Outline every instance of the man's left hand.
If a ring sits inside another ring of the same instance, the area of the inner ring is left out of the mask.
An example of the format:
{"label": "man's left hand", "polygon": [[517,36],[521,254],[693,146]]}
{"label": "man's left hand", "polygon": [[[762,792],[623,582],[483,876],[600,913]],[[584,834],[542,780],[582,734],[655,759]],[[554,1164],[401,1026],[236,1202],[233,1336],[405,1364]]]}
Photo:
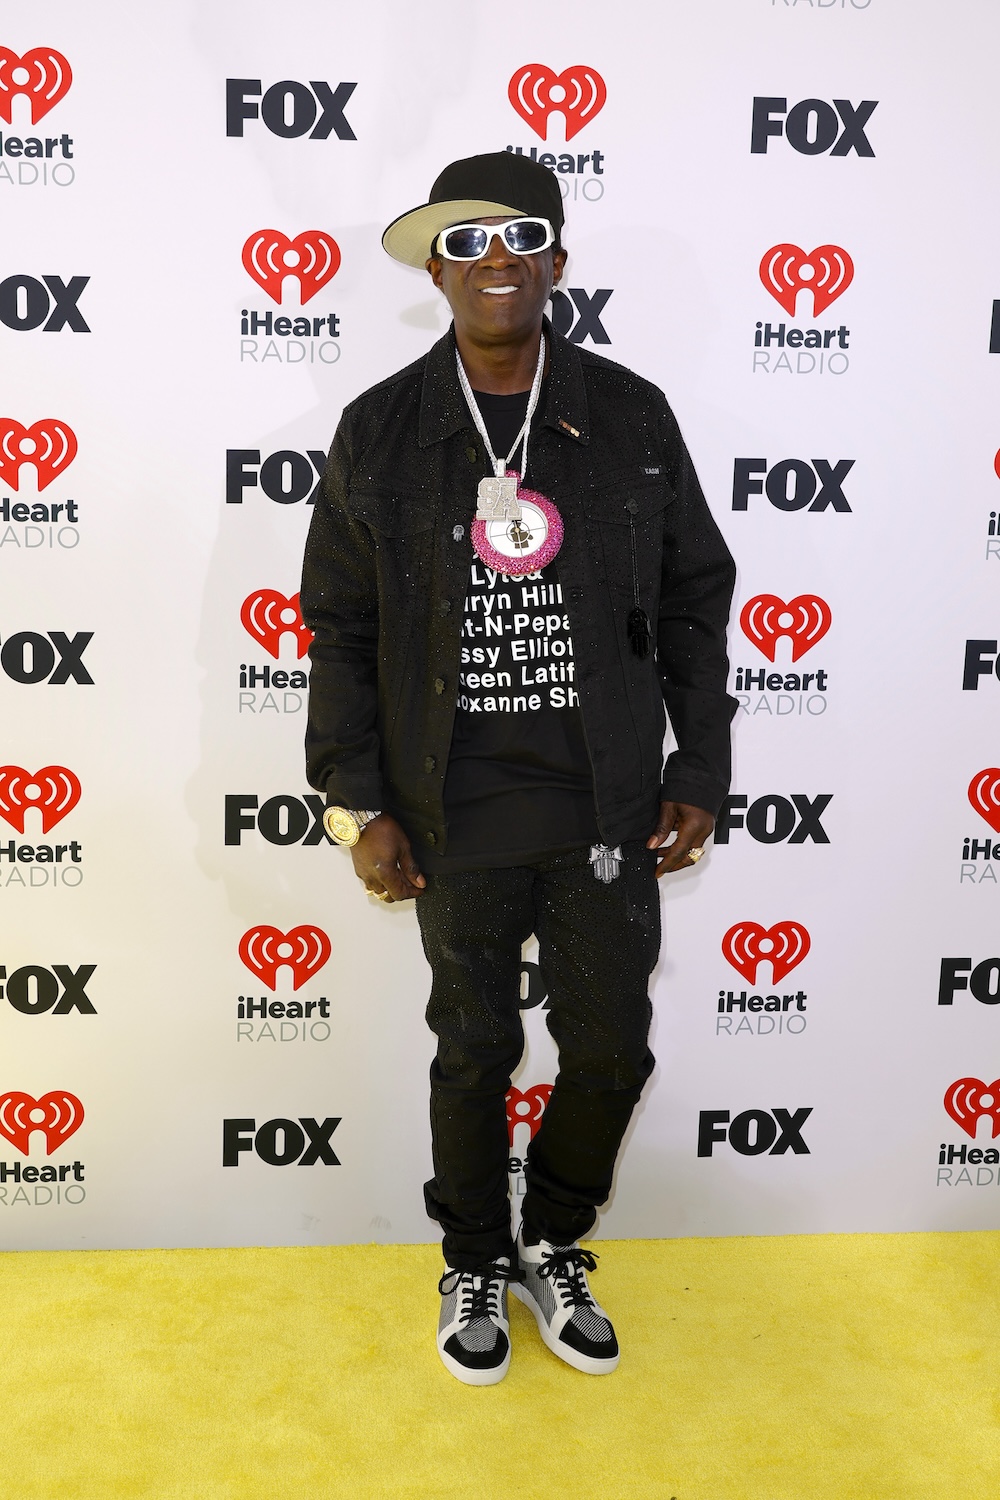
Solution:
{"label": "man's left hand", "polygon": [[645,842],[648,849],[661,848],[672,832],[676,831],[677,837],[664,851],[657,863],[656,873],[657,879],[666,873],[692,867],[698,860],[690,858],[690,850],[704,847],[705,841],[713,831],[715,820],[707,811],[691,805],[666,800],[660,804],[660,814],[654,834]]}

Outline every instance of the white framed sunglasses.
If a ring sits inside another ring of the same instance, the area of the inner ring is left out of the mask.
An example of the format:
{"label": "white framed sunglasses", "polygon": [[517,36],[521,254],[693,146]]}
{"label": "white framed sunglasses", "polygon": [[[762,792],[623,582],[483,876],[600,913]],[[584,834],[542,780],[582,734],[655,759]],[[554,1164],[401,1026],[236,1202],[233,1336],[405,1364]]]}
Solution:
{"label": "white framed sunglasses", "polygon": [[535,254],[551,246],[555,240],[554,228],[547,219],[539,217],[520,217],[495,225],[468,223],[457,224],[441,232],[438,238],[437,254],[454,261],[473,261],[482,258],[487,252],[494,235],[500,235],[511,252],[520,255]]}

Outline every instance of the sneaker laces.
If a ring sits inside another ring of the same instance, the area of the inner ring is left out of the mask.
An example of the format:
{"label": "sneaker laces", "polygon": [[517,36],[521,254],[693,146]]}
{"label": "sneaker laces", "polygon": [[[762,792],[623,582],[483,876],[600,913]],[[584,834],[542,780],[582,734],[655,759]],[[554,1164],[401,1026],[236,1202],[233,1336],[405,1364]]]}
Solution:
{"label": "sneaker laces", "polygon": [[576,1246],[563,1249],[554,1249],[542,1260],[537,1273],[541,1279],[549,1279],[556,1284],[560,1295],[567,1306],[591,1308],[595,1305],[584,1275],[585,1271],[594,1271],[599,1257],[594,1253]]}
{"label": "sneaker laces", "polygon": [[499,1315],[500,1283],[522,1282],[525,1278],[523,1272],[509,1265],[493,1262],[472,1271],[447,1268],[440,1280],[438,1290],[445,1297],[458,1289],[461,1308],[458,1321],[467,1325],[481,1318],[491,1319]]}

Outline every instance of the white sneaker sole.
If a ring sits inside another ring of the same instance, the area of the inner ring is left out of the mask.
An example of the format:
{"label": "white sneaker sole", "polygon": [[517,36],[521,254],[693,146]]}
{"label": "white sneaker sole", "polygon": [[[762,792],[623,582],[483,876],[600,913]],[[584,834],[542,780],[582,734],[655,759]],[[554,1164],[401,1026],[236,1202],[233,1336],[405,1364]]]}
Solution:
{"label": "white sneaker sole", "polygon": [[584,1373],[598,1375],[611,1373],[618,1368],[620,1353],[609,1359],[598,1359],[584,1354],[563,1343],[552,1333],[544,1313],[525,1286],[520,1283],[511,1283],[509,1291],[533,1313],[543,1342],[551,1352],[574,1368]]}
{"label": "white sneaker sole", "polygon": [[508,1351],[503,1363],[495,1368],[475,1369],[463,1365],[446,1352],[440,1344],[437,1345],[439,1355],[448,1372],[464,1384],[475,1386],[485,1386],[499,1383],[506,1375],[510,1366],[511,1354],[510,1343],[508,1339]]}

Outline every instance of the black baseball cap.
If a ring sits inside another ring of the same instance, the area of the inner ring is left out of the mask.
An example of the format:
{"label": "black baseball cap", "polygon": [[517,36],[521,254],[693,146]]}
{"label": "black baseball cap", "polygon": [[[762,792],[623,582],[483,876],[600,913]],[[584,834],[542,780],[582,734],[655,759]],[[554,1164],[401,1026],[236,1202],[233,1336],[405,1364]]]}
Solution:
{"label": "black baseball cap", "polygon": [[530,158],[506,150],[464,158],[445,167],[432,186],[428,202],[403,214],[389,225],[382,237],[383,247],[393,258],[422,270],[438,234],[449,226],[467,220],[500,215],[527,215],[549,219],[558,237],[564,222],[562,193],[554,173]]}

